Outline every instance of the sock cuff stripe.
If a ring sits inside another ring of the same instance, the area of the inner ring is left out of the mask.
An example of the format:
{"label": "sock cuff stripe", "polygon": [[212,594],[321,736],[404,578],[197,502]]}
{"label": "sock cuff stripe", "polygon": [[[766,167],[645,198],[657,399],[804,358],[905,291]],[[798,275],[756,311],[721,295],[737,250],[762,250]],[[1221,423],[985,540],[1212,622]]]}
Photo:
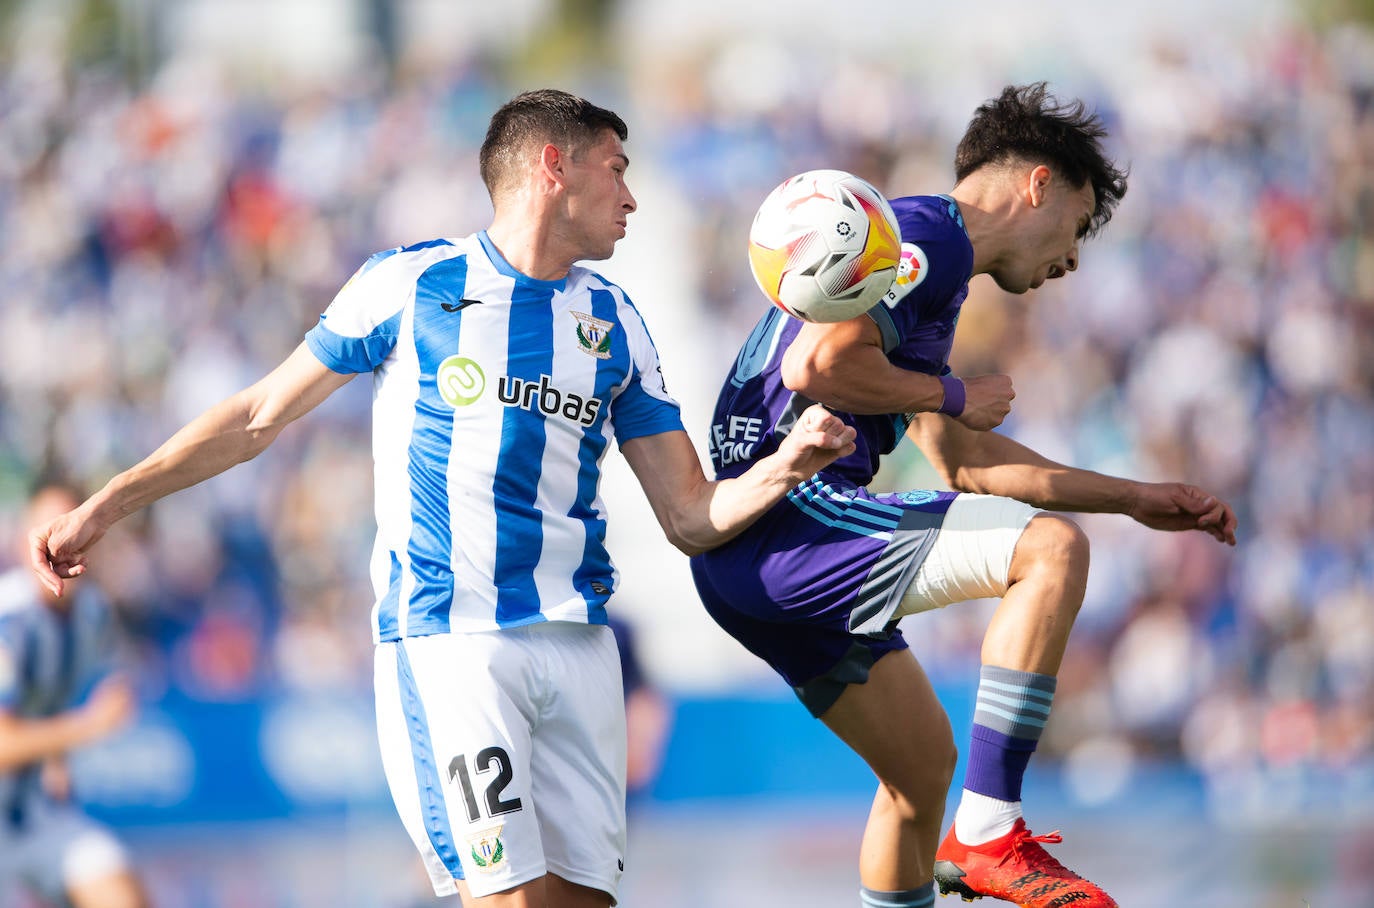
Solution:
{"label": "sock cuff stripe", "polygon": [[[1055,685],[1044,686],[1025,684],[1010,683],[989,678],[983,676],[980,680],[980,689],[992,689],[1015,695],[1030,697],[1046,700],[1052,700],[1055,692]],[[1051,681],[1056,680],[1050,677]]]}
{"label": "sock cuff stripe", "polygon": [[975,723],[977,719],[977,714],[983,712],[988,713],[1003,719],[1014,727],[1021,726],[1030,726],[1041,730],[1047,725],[1047,719],[1040,719],[1023,714],[1009,712],[991,705],[984,704],[980,702],[975,711]]}
{"label": "sock cuff stripe", "polygon": [[1004,705],[1019,711],[1026,711],[1048,716],[1051,710],[1051,704],[1047,702],[1036,702],[1020,697],[1006,696],[989,691],[980,690],[977,697],[977,705],[981,706],[986,702]]}
{"label": "sock cuff stripe", "polygon": [[928,885],[914,889],[901,891],[876,891],[860,886],[860,896],[862,908],[933,908],[935,895],[933,885]]}

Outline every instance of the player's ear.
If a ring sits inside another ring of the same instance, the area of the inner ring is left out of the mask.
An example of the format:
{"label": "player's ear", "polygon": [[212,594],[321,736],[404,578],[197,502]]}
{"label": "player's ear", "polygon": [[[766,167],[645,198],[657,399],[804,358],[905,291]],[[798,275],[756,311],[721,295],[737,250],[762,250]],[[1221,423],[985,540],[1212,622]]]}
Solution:
{"label": "player's ear", "polygon": [[1034,208],[1038,207],[1044,202],[1046,191],[1053,179],[1053,173],[1048,166],[1041,164],[1034,166],[1027,176],[1026,191],[1029,204]]}
{"label": "player's ear", "polygon": [[539,163],[540,171],[549,182],[562,186],[566,180],[566,157],[560,149],[551,143],[546,143],[541,150]]}

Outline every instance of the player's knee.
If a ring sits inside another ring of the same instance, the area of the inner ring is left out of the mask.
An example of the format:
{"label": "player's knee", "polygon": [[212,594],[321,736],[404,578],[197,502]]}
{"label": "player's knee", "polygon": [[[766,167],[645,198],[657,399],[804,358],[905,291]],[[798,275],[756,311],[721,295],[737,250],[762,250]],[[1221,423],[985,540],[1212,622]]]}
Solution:
{"label": "player's knee", "polygon": [[1090,560],[1090,547],[1087,535],[1074,521],[1058,515],[1040,514],[1031,520],[1018,543],[1017,556],[1023,573],[1029,571],[1051,571],[1072,583],[1085,584]]}
{"label": "player's knee", "polygon": [[943,810],[947,793],[955,773],[959,753],[947,724],[944,728],[934,728],[911,748],[911,759],[903,771],[889,778],[881,778],[882,787],[894,811],[905,820],[914,821]]}

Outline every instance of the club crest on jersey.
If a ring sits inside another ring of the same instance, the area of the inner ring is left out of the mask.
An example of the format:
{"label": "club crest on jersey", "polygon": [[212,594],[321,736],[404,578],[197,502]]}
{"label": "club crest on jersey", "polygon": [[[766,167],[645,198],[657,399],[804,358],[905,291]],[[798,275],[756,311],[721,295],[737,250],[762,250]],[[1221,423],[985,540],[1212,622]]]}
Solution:
{"label": "club crest on jersey", "polygon": [[505,864],[504,844],[500,835],[503,829],[503,824],[468,837],[471,860],[481,873],[493,873]]}
{"label": "club crest on jersey", "polygon": [[616,324],[582,313],[573,311],[569,313],[577,320],[577,337],[581,351],[599,359],[609,359],[611,355],[611,345],[610,334]]}

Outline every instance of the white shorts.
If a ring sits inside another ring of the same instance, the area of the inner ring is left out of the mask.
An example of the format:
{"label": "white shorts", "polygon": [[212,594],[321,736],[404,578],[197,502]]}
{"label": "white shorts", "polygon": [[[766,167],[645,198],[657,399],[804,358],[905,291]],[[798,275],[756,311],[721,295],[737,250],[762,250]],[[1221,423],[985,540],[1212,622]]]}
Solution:
{"label": "white shorts", "polygon": [[1007,592],[1010,566],[1016,545],[1029,521],[1043,511],[1022,502],[1004,497],[976,494],[960,494],[950,505],[935,541],[901,600],[896,613],[899,617],[974,599],[1002,597]]}
{"label": "white shorts", "polygon": [[552,873],[574,883],[609,892],[615,905],[626,847],[625,793],[626,731],[620,661],[612,631],[606,626],[551,622],[491,632],[439,634],[377,645],[375,656],[375,689],[379,740],[386,777],[400,817],[422,856],[437,895],[455,894],[457,880],[464,880],[475,898],[499,892]]}
{"label": "white shorts", "polygon": [[131,866],[125,849],[108,829],[72,806],[36,800],[25,812],[22,826],[13,829],[0,816],[0,902],[4,901],[6,889],[15,881],[22,882],[46,900],[58,904],[66,904],[66,893],[69,888],[128,871]]}

